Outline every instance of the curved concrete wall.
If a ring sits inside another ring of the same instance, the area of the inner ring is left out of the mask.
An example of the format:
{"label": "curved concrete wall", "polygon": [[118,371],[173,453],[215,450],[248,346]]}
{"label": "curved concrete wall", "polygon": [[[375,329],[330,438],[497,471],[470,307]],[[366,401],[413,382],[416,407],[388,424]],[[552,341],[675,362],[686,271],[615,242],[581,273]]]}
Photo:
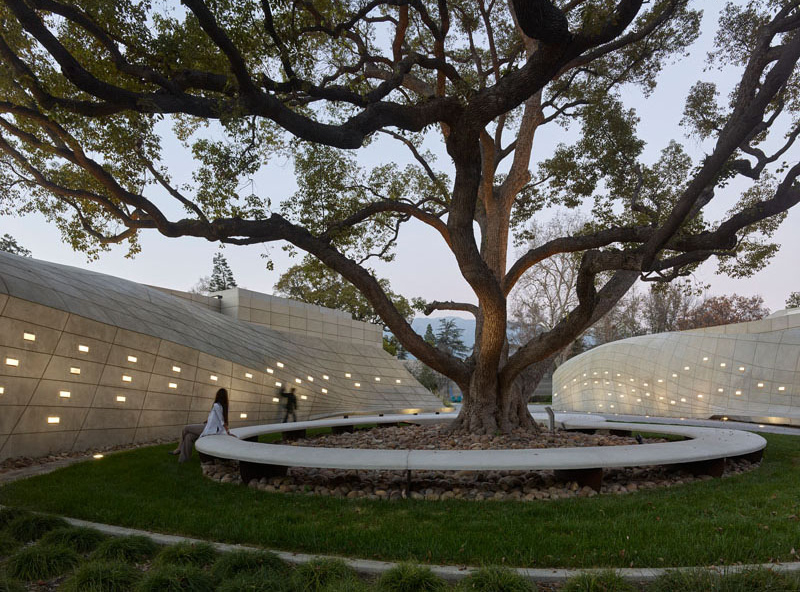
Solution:
{"label": "curved concrete wall", "polygon": [[285,333],[228,317],[164,292],[121,279],[73,268],[0,253],[0,458],[28,456],[177,437],[183,424],[204,422],[217,388],[228,387],[231,396],[230,421],[237,426],[271,422],[281,417],[281,400],[276,400],[280,385],[296,386],[299,401],[298,420],[360,411],[438,409],[442,403],[416,382],[401,363],[378,346]]}
{"label": "curved concrete wall", "polygon": [[725,416],[777,423],[800,423],[800,308],[777,312],[763,320],[682,332],[675,332],[635,337],[603,345],[569,360],[555,371],[553,384],[553,406],[557,410],[699,418]]}

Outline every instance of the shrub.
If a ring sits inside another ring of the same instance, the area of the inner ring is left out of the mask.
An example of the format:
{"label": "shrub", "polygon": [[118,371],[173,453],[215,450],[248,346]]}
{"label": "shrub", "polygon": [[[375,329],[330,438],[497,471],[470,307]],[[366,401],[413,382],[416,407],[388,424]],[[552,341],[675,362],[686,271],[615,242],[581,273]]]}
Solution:
{"label": "shrub", "polygon": [[5,507],[0,509],[0,529],[2,529],[9,525],[13,520],[21,516],[32,515],[29,511],[14,507]]}
{"label": "shrub", "polygon": [[163,548],[154,561],[158,565],[179,565],[200,567],[204,567],[213,563],[217,555],[216,551],[209,543],[197,543],[181,542]]}
{"label": "shrub", "polygon": [[131,563],[140,563],[149,560],[155,555],[159,548],[157,544],[147,537],[138,535],[126,536],[109,538],[100,543],[90,557],[94,560],[113,561],[121,561]]}
{"label": "shrub", "polygon": [[359,582],[356,573],[340,559],[316,559],[296,566],[291,578],[292,588],[298,592],[317,592],[328,591],[330,586],[334,584],[353,583]]}
{"label": "shrub", "polygon": [[17,579],[26,581],[46,579],[65,574],[75,568],[81,560],[78,554],[71,549],[61,546],[37,545],[22,549],[9,558],[6,567],[9,575]]}
{"label": "shrub", "polygon": [[437,592],[445,589],[445,582],[434,574],[429,568],[407,563],[402,563],[385,572],[380,578],[378,582],[378,590],[386,592]]}
{"label": "shrub", "polygon": [[639,589],[634,585],[628,582],[614,571],[608,570],[600,572],[585,573],[568,580],[563,588],[562,592],[635,592]]}
{"label": "shrub", "polygon": [[217,588],[217,592],[291,592],[290,586],[289,582],[283,573],[268,569],[254,572],[243,572],[230,578],[226,577],[223,581]]}
{"label": "shrub", "polygon": [[274,553],[266,551],[235,551],[222,554],[212,567],[212,574],[217,581],[224,581],[242,574],[258,572],[273,572],[283,574],[287,572],[289,566]]}
{"label": "shrub", "polygon": [[486,592],[530,592],[534,590],[533,585],[526,579],[516,572],[507,568],[492,566],[477,570],[462,580],[459,585],[458,590],[464,590]]}
{"label": "shrub", "polygon": [[13,519],[8,526],[8,532],[16,539],[21,542],[28,542],[37,540],[42,537],[45,533],[58,528],[66,528],[70,525],[63,519],[55,516],[32,514],[23,514]]}
{"label": "shrub", "polygon": [[62,545],[73,549],[79,553],[88,553],[94,550],[101,542],[107,538],[105,535],[95,529],[83,527],[69,527],[52,530],[43,535],[40,541],[41,544],[47,544]]}
{"label": "shrub", "polygon": [[702,569],[677,571],[671,571],[657,578],[648,589],[648,592],[670,592],[675,589],[684,592],[704,592],[708,591],[723,592],[795,592],[800,590],[800,580],[796,575],[779,572],[761,568],[735,573],[722,574]]}
{"label": "shrub", "polygon": [[214,586],[209,575],[198,568],[192,566],[162,565],[149,571],[136,587],[136,592],[214,592]]}
{"label": "shrub", "polygon": [[19,547],[21,543],[11,536],[11,535],[4,531],[0,531],[0,558],[5,557],[11,554]]}
{"label": "shrub", "polygon": [[63,592],[127,592],[133,589],[134,584],[140,579],[141,575],[136,569],[124,563],[112,562],[89,562],[80,566],[64,583],[59,590]]}

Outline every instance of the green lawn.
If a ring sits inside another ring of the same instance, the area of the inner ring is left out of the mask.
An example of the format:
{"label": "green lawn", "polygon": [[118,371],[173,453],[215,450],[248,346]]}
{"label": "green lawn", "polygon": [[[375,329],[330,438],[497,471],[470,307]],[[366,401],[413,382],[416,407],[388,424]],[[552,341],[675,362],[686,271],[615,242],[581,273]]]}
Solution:
{"label": "green lawn", "polygon": [[790,436],[766,435],[769,442],[762,467],[745,475],[629,495],[530,503],[450,501],[446,502],[346,500],[311,496],[262,493],[241,486],[219,484],[202,478],[197,460],[180,466],[165,452],[170,446],[151,447],[112,455],[4,486],[0,491],[0,503],[100,522],[222,541],[260,545],[267,548],[381,559],[479,565],[496,563],[532,567],[651,567],[797,560],[791,551],[800,549],[800,440]]}

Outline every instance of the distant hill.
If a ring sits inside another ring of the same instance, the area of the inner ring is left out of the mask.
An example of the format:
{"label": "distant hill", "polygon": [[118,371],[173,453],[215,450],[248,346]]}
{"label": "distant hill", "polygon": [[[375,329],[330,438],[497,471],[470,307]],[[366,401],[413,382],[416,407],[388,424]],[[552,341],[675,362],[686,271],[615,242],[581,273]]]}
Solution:
{"label": "distant hill", "polygon": [[461,337],[465,345],[471,350],[474,344],[474,338],[476,323],[474,319],[469,319],[457,317],[415,317],[411,324],[413,329],[420,335],[424,335],[428,324],[432,326],[434,333],[436,333],[439,326],[439,321],[444,318],[449,318],[454,320],[457,327],[463,330]]}

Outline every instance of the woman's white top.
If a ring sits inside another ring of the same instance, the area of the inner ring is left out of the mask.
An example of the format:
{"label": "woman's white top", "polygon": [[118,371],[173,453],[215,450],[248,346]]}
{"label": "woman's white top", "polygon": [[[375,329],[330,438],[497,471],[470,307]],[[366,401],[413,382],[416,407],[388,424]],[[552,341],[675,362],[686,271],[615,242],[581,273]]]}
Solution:
{"label": "woman's white top", "polygon": [[220,403],[214,403],[210,412],[204,429],[200,436],[201,437],[211,435],[222,434],[226,433],[224,425],[224,416],[222,407]]}

